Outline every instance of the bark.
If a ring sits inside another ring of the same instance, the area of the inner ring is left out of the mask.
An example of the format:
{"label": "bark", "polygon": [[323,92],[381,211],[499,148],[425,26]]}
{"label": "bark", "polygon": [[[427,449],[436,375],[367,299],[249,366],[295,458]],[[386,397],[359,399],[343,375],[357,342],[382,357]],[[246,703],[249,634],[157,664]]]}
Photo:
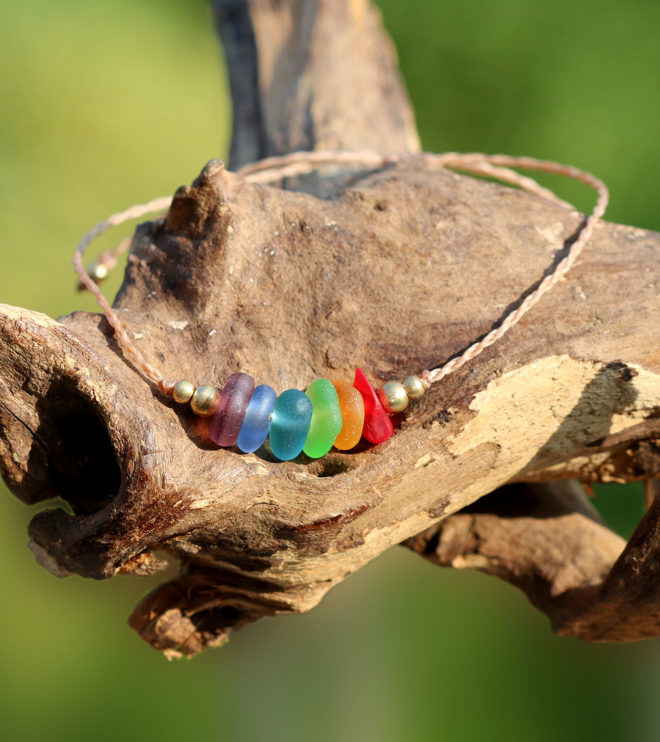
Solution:
{"label": "bark", "polygon": [[[130,622],[149,643],[171,656],[221,644],[233,629],[263,616],[309,610],[335,584],[389,547],[403,542],[439,564],[481,568],[518,585],[561,633],[596,640],[635,640],[660,633],[657,559],[660,504],[656,498],[628,546],[600,522],[570,481],[634,481],[657,476],[660,470],[660,352],[655,341],[660,305],[660,234],[603,223],[571,273],[503,340],[431,390],[399,420],[390,442],[312,461],[275,462],[265,450],[247,456],[210,445],[203,421],[167,400],[124,360],[102,315],[75,313],[57,321],[25,309],[0,305],[0,468],[9,486],[27,504],[58,496],[69,505],[39,512],[30,523],[31,545],[41,563],[56,574],[107,578],[119,573],[151,574],[165,565],[152,551],[163,551],[181,562],[181,573],[137,605]],[[357,365],[375,382],[405,376],[447,360],[488,330],[556,260],[556,241],[571,241],[582,215],[514,190],[454,174],[401,164],[378,172],[324,173],[287,185],[305,192],[246,184],[212,160],[193,184],[179,189],[166,217],[138,227],[115,306],[147,359],[167,369],[168,376],[218,385],[239,369],[280,391],[325,376],[350,380]],[[403,91],[392,51],[371,5],[355,0],[218,2],[214,3],[228,56],[235,106],[232,163],[302,148],[417,149],[412,112]]]}

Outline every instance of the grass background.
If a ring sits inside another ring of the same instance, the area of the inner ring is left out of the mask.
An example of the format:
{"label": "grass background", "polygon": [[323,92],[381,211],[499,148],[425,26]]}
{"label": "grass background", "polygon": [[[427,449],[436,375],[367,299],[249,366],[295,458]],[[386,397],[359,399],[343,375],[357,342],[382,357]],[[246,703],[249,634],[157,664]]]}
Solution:
{"label": "grass background", "polygon": [[[130,577],[99,583],[72,578],[60,582],[38,567],[25,547],[29,511],[0,487],[0,636],[0,734],[11,740],[181,740],[453,740],[658,740],[659,641],[627,646],[591,645],[551,636],[547,623],[513,588],[480,574],[437,569],[402,549],[394,549],[340,585],[312,614],[262,622],[239,632],[226,647],[191,660],[168,665],[125,625],[132,607],[154,582]],[[203,0],[24,1],[0,3],[0,300],[57,316],[79,308],[94,310],[92,301],[74,293],[69,257],[81,233],[105,214],[189,183],[208,159],[227,155],[230,115],[221,56]],[[569,162],[599,173],[612,188],[611,220],[660,229],[656,195],[659,168],[660,5],[649,0],[556,0],[552,4],[519,0],[447,2],[380,0],[386,25],[394,37],[426,149],[530,154]],[[596,502],[613,527],[628,536],[642,512],[640,487],[599,487]],[[588,194],[568,189],[562,192],[586,207]]]}

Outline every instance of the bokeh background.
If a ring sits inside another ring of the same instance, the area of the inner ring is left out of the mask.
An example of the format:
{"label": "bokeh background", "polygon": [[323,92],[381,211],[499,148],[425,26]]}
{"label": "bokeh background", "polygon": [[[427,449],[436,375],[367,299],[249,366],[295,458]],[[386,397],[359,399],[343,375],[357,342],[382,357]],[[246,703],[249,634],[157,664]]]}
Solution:
{"label": "bokeh background", "polygon": [[[267,620],[239,632],[227,646],[192,660],[169,664],[129,630],[125,618],[153,581],[122,577],[101,584],[76,578],[59,581],[37,566],[25,546],[29,512],[0,485],[0,637],[0,734],[6,740],[316,740],[433,740],[659,740],[660,644],[657,640],[629,646],[592,645],[551,636],[547,622],[513,588],[477,573],[437,569],[403,549],[393,549],[339,586],[310,615]],[[0,299],[58,316],[79,308],[95,310],[89,298],[76,294],[69,259],[78,238],[92,224],[109,213],[191,182],[207,159],[226,156],[231,115],[221,54],[204,0],[6,0],[0,8]],[[659,230],[658,194],[660,93],[660,4],[647,0],[488,1],[378,0],[396,45],[427,150],[498,151],[556,159],[594,170],[612,186],[611,220]],[[596,503],[615,530],[629,536],[642,512],[641,487],[611,485],[597,488]],[[586,207],[590,194],[564,189],[562,193]]]}

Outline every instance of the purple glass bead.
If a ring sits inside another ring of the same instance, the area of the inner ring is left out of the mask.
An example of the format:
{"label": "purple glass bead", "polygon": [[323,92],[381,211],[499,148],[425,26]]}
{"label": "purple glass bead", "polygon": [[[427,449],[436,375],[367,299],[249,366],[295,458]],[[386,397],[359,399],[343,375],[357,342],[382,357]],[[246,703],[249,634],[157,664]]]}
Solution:
{"label": "purple glass bead", "polygon": [[246,373],[234,373],[228,379],[221,393],[218,405],[211,419],[209,430],[210,437],[218,445],[224,447],[232,446],[236,443],[243,420],[254,389],[254,380]]}

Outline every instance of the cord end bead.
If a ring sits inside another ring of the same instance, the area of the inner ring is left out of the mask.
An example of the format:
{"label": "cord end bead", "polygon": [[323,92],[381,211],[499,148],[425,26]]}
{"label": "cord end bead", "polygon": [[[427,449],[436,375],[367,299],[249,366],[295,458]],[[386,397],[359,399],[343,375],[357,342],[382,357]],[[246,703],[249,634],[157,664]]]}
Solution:
{"label": "cord end bead", "polygon": [[416,400],[422,397],[426,389],[422,380],[418,375],[411,375],[404,380],[403,385],[409,399]]}
{"label": "cord end bead", "polygon": [[[109,267],[104,262],[96,261],[86,266],[85,271],[94,283],[99,284],[106,279],[109,273]],[[77,285],[78,291],[84,291],[88,289],[83,282],[79,281]]]}

